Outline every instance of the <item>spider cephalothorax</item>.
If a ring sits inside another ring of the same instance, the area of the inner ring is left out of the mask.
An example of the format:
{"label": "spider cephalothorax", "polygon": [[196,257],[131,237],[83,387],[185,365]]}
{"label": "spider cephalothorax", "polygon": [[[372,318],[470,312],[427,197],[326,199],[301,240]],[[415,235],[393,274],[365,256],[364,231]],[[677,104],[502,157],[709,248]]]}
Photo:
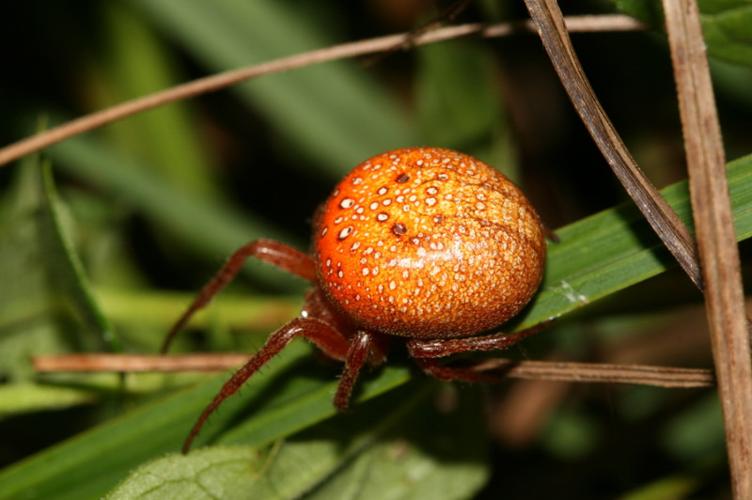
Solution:
{"label": "spider cephalothorax", "polygon": [[270,335],[264,346],[227,382],[199,418],[182,447],[186,452],[208,416],[254,373],[296,336],[306,337],[329,356],[346,364],[333,402],[338,409],[346,409],[356,377],[366,363],[378,364],[384,362],[389,341],[400,338],[423,371],[443,380],[481,381],[485,379],[474,370],[441,365],[437,359],[457,353],[502,349],[520,340],[524,334],[472,336],[506,322],[527,304],[541,282],[545,257],[545,236],[538,215],[518,188],[499,172],[471,157],[451,150],[436,148],[406,148],[377,155],[354,168],[338,185],[315,218],[312,256],[271,240],[255,240],[236,251],[170,331],[162,351],[188,318],[235,276],[247,258],[253,256],[302,277],[313,284],[300,316]]}

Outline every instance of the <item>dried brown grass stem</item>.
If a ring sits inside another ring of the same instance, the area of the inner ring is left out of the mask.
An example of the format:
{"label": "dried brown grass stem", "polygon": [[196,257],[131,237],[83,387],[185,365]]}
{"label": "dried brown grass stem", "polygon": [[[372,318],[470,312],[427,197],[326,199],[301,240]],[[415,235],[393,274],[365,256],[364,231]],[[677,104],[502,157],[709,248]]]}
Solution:
{"label": "dried brown grass stem", "polygon": [[100,372],[177,372],[200,371],[221,371],[241,366],[249,359],[249,354],[198,354],[167,356],[161,355],[141,355],[98,353],[85,354],[37,356],[32,358],[32,364],[35,370],[40,373],[61,372],[93,373]]}
{"label": "dried brown grass stem", "polygon": [[[510,378],[580,382],[623,383],[672,388],[692,388],[713,386],[713,376],[711,370],[638,365],[624,365],[601,363],[586,363],[542,361],[518,361],[506,359],[491,359],[477,366],[478,371],[496,371]],[[248,354],[205,354],[172,356],[104,354],[80,354],[33,357],[33,365],[36,371],[45,373],[62,372],[173,372],[198,371],[222,371],[236,368],[247,361]]]}
{"label": "dried brown grass stem", "polygon": [[538,380],[598,383],[616,383],[645,385],[668,388],[689,388],[708,387],[715,384],[711,370],[642,365],[629,365],[602,363],[565,362],[543,361],[517,361],[506,359],[492,359],[478,366],[479,371],[500,371],[511,378]]}
{"label": "dried brown grass stem", "polygon": [[616,176],[644,215],[648,222],[694,283],[702,289],[702,279],[693,240],[686,227],[635,162],[595,95],[575,53],[563,17],[556,0],[525,0],[526,5],[536,25],[545,48],[559,77],[579,115]]}
{"label": "dried brown grass stem", "polygon": [[677,89],[689,175],[690,192],[705,289],[706,312],[710,328],[711,342],[724,422],[734,498],[752,499],[752,361],[745,310],[739,259],[725,169],[725,157],[706,53],[698,7],[694,0],[664,0],[663,4]]}

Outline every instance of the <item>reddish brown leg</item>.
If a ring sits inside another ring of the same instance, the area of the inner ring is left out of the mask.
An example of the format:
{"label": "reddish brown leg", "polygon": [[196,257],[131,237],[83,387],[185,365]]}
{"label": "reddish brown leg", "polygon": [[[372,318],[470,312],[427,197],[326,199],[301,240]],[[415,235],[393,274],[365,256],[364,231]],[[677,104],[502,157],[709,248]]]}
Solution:
{"label": "reddish brown leg", "polygon": [[344,337],[325,323],[314,319],[297,318],[270,335],[263,347],[255,354],[249,360],[244,366],[237,370],[223,386],[211,402],[203,411],[194,425],[184,443],[182,450],[184,454],[188,452],[193,441],[210,415],[218,408],[223,401],[235,393],[247,380],[297,336],[301,335],[307,338],[319,347],[326,346],[325,350],[342,359],[349,355],[348,345]]}
{"label": "reddish brown leg", "polygon": [[437,359],[459,353],[498,350],[503,350],[515,344],[525,338],[541,331],[548,323],[542,323],[528,329],[512,334],[497,334],[485,336],[448,339],[434,339],[430,340],[412,339],[407,342],[408,352],[424,372],[438,379],[447,381],[458,380],[469,382],[498,382],[498,378],[491,375],[483,374],[474,371],[472,367],[455,367],[442,365]]}
{"label": "reddish brown leg", "polygon": [[420,359],[415,360],[417,365],[427,374],[437,379],[444,381],[452,381],[456,380],[475,383],[486,382],[498,382],[500,379],[491,375],[479,373],[468,367],[456,367],[446,366],[442,364],[436,358],[428,358]]}
{"label": "reddish brown leg", "polygon": [[311,318],[304,321],[319,323],[326,328],[314,329],[306,329],[302,334],[326,355],[331,358],[338,361],[346,361],[350,347],[350,341],[346,338],[338,331],[330,325],[315,318]]}
{"label": "reddish brown leg", "polygon": [[309,256],[291,247],[275,241],[263,239],[259,239],[245,245],[234,252],[216,274],[202,289],[192,303],[172,327],[165,338],[159,352],[166,353],[174,337],[195,313],[209,303],[213,297],[237,275],[248,258],[253,257],[276,266],[311,282],[315,280],[315,264]]}
{"label": "reddish brown leg", "polygon": [[344,369],[334,399],[334,405],[338,410],[343,411],[348,407],[352,390],[359,373],[369,357],[373,341],[373,336],[364,331],[358,331],[351,341]]}
{"label": "reddish brown leg", "polygon": [[438,358],[460,353],[506,349],[527,337],[538,333],[549,324],[545,322],[522,331],[510,334],[503,333],[483,336],[460,338],[438,339],[425,340],[419,339],[410,339],[407,343],[408,353],[414,358]]}

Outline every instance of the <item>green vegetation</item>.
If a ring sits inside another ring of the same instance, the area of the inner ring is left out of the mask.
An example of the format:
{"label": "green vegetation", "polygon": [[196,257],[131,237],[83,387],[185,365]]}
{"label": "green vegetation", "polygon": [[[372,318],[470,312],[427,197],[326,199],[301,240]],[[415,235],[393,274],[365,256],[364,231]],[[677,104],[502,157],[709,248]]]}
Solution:
{"label": "green vegetation", "polygon": [[[363,377],[352,412],[337,416],[331,404],[339,367],[322,362],[304,342],[295,342],[213,415],[188,457],[177,453],[188,430],[228,374],[35,374],[29,360],[34,355],[91,352],[154,353],[171,323],[224,257],[248,240],[266,236],[305,248],[312,214],[342,173],[372,154],[405,145],[426,144],[461,149],[497,166],[524,188],[561,241],[550,244],[545,280],[532,305],[506,329],[516,329],[558,317],[545,332],[502,354],[506,357],[709,367],[711,360],[699,296],[619,187],[564,98],[536,38],[522,33],[503,40],[459,40],[397,52],[370,64],[346,60],[261,78],[216,94],[154,110],[60,144],[0,172],[0,498],[487,498],[532,496],[570,498],[683,498],[693,494],[722,497],[728,490],[721,413],[713,391],[508,380],[496,388],[438,384],[415,371],[397,349],[388,365]],[[350,40],[411,28],[436,12],[400,10],[386,2],[342,8],[337,2],[133,1],[80,4],[72,8],[21,6],[7,16],[17,29],[1,30],[5,44],[27,44],[28,52],[9,60],[8,92],[13,103],[0,118],[2,144],[32,133],[40,116],[55,122],[210,73]],[[576,34],[575,42],[595,89],[633,153],[686,224],[692,226],[675,100],[662,34]],[[728,175],[738,240],[752,236],[752,158],[749,140],[752,46],[744,33],[750,9],[744,2],[706,0],[703,9],[728,156]],[[295,315],[306,287],[300,280],[253,261],[239,278],[176,342],[178,352],[253,351],[271,331]],[[523,16],[509,5],[475,1],[457,22]],[[615,6],[647,20],[659,18],[648,3],[622,0]]]}

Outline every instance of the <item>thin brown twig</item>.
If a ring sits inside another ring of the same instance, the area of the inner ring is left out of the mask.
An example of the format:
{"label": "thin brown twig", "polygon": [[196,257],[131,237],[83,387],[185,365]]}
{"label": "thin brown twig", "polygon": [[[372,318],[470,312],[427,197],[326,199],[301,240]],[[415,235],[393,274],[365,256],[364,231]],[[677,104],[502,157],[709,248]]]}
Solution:
{"label": "thin brown twig", "polygon": [[[250,79],[331,61],[387,51],[407,43],[411,46],[424,45],[472,35],[491,38],[507,36],[516,32],[534,30],[529,22],[515,23],[502,23],[491,25],[472,23],[439,28],[416,36],[412,33],[402,33],[341,44],[301,53],[255,65],[224,72],[198,79],[147,95],[86,115],[6,146],[0,149],[0,166],[5,165],[19,158],[72,137],[135,114],[176,101],[215,91]],[[644,29],[643,25],[634,19],[624,15],[606,15],[602,16],[573,16],[567,19],[567,27],[572,32],[627,31]]]}
{"label": "thin brown twig", "polygon": [[749,342],[739,259],[725,169],[725,157],[706,53],[698,7],[694,0],[663,0],[669,42],[677,88],[689,176],[690,193],[705,287],[706,312],[710,328],[711,342],[723,413],[734,497],[740,499],[752,499],[752,354]]}
{"label": "thin brown twig", "polygon": [[595,95],[574,51],[563,17],[556,0],[525,0],[526,5],[536,25],[545,48],[559,77],[579,115],[614,173],[654,230],[696,286],[702,290],[702,278],[693,240],[684,224],[635,162]]}
{"label": "thin brown twig", "polygon": [[668,388],[689,388],[708,387],[714,385],[712,370],[643,365],[631,365],[600,363],[539,361],[518,361],[506,359],[492,359],[474,367],[479,371],[501,371],[506,376],[512,378],[538,380],[599,383],[617,383],[645,385]]}
{"label": "thin brown twig", "polygon": [[35,356],[31,359],[34,370],[41,373],[50,372],[82,372],[86,373],[99,372],[175,372],[198,371],[221,371],[237,367],[248,361],[249,355],[240,353],[212,353],[168,356],[160,355],[142,355],[99,353],[82,354]]}
{"label": "thin brown twig", "polygon": [[378,63],[393,53],[402,50],[409,50],[415,45],[415,41],[421,34],[441,28],[443,24],[447,24],[452,22],[465,10],[472,0],[457,0],[432,19],[412,30],[410,37],[399,45],[395,45],[390,49],[374,55],[363,61],[363,67],[370,67]]}
{"label": "thin brown twig", "polygon": [[[711,370],[638,365],[625,365],[593,363],[538,361],[518,361],[507,359],[492,359],[479,364],[476,369],[480,371],[500,371],[506,377],[512,378],[582,382],[621,383],[637,384],[671,388],[691,388],[712,386],[714,382]],[[149,355],[93,354],[37,356],[31,361],[36,372],[174,372],[197,371],[221,371],[236,368],[248,360],[248,354],[204,354],[171,356]]]}

